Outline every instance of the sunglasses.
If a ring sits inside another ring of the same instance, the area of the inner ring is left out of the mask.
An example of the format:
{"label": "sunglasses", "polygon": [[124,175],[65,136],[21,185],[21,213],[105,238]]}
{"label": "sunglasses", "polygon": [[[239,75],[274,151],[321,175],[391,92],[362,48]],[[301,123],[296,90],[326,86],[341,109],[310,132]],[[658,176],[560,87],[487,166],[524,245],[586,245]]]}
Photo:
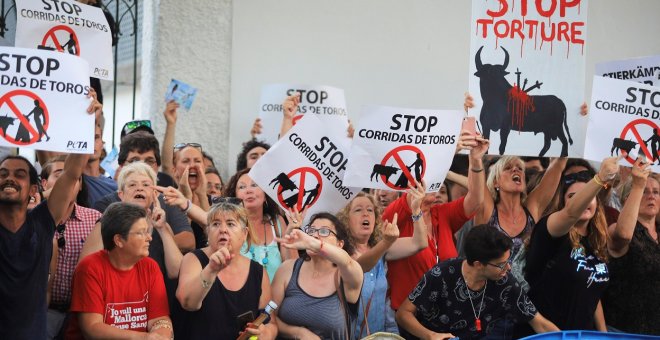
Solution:
{"label": "sunglasses", "polygon": [[212,204],[225,204],[238,205],[242,206],[243,204],[243,200],[239,198],[233,197],[212,197],[211,200]]}
{"label": "sunglasses", "polygon": [[58,243],[58,248],[62,248],[65,246],[66,242],[66,241],[64,237],[64,233],[66,226],[63,224],[61,224],[56,227],[56,231],[58,234],[57,245]]}
{"label": "sunglasses", "polygon": [[133,132],[137,129],[143,127],[150,129],[152,128],[150,120],[138,120],[134,121],[131,121],[126,123],[123,128],[122,131],[124,135],[125,135],[129,134]]}
{"label": "sunglasses", "polygon": [[202,145],[198,143],[180,143],[175,145],[174,146],[174,150],[177,151],[187,147],[192,147],[199,150],[201,153],[202,149]]}
{"label": "sunglasses", "polygon": [[584,182],[584,183],[588,182],[593,178],[594,174],[593,174],[588,170],[584,170],[579,172],[569,174],[564,176],[562,180],[565,186],[566,185],[570,185],[576,182]]}
{"label": "sunglasses", "polygon": [[338,237],[336,233],[330,229],[326,227],[316,228],[309,225],[304,229],[305,233],[311,236],[318,233],[319,237],[327,237],[331,235],[332,234],[336,237]]}

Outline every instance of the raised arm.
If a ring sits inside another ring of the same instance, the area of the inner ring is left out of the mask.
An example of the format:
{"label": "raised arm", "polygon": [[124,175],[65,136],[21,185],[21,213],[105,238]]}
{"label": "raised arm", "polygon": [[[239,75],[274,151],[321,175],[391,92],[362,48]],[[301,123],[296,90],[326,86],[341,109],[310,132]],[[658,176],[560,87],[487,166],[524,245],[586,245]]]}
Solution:
{"label": "raised arm", "polygon": [[547,223],[548,231],[551,236],[556,238],[567,234],[572,226],[576,223],[581,215],[598,193],[603,187],[603,183],[611,179],[618,170],[618,158],[614,157],[610,158],[606,158],[602,163],[599,171],[592,180],[586,183],[584,187],[576,193],[571,199],[567,201],[564,208],[550,215]]}
{"label": "raised arm", "polygon": [[[426,184],[424,180],[419,183],[415,182],[407,192],[406,201],[413,215],[420,218],[412,218],[414,228],[412,237],[402,237],[397,239],[387,252],[385,256],[385,260],[395,260],[407,257],[413,255],[426,248],[428,244],[427,227],[421,215],[421,204],[426,194]],[[396,228],[396,220],[392,223]]]}
{"label": "raised arm", "polygon": [[179,271],[183,256],[174,239],[173,231],[166,221],[165,211],[160,207],[160,203],[158,199],[158,193],[154,190],[153,198],[154,202],[154,205],[149,215],[149,222],[158,233],[163,243],[164,261],[168,278],[173,279],[177,278],[179,274]]}
{"label": "raised arm", "polygon": [[179,108],[179,104],[172,100],[167,103],[167,104],[163,114],[166,121],[166,128],[161,149],[161,170],[168,175],[173,176],[173,170],[174,166],[173,159],[173,152],[175,136],[177,116],[177,109]]}
{"label": "raised arm", "polygon": [[279,136],[280,137],[284,136],[294,125],[293,119],[297,111],[301,96],[299,92],[298,92],[286,98],[283,104],[283,115],[281,128]]}
{"label": "raised arm", "polygon": [[527,198],[525,205],[536,222],[543,216],[540,216],[550,203],[555,194],[561,179],[561,175],[567,163],[567,158],[556,158],[551,162],[537,187],[531,192]]}
{"label": "raised arm", "polygon": [[84,166],[86,165],[89,158],[89,154],[69,154],[65,161],[63,171],[61,175],[54,185],[47,202],[49,211],[54,221],[58,224],[64,221],[69,216],[66,216],[67,207],[75,200],[77,193],[74,189],[75,185],[80,179],[82,175]]}
{"label": "raised arm", "polygon": [[479,134],[474,135],[464,129],[459,140],[459,146],[470,150],[469,157],[468,187],[468,191],[463,202],[464,210],[466,216],[471,216],[483,209],[485,197],[491,195],[485,195],[486,189],[485,171],[483,161],[484,154],[488,151],[489,145],[489,141],[485,139]]}
{"label": "raised arm", "polygon": [[289,234],[278,240],[287,248],[291,249],[306,250],[310,250],[322,256],[331,262],[337,265],[341,278],[344,283],[344,289],[347,303],[356,303],[359,298],[363,280],[363,272],[360,266],[355,260],[350,257],[348,253],[341,248],[324,242],[307,234],[301,230],[296,229]]}
{"label": "raised arm", "polygon": [[638,157],[632,168],[631,174],[632,176],[632,187],[619,216],[617,222],[611,225],[608,230],[610,239],[608,246],[611,255],[615,257],[620,257],[626,254],[628,250],[629,244],[632,239],[637,220],[645,186],[649,175],[651,171],[650,164],[642,162],[642,158]]}

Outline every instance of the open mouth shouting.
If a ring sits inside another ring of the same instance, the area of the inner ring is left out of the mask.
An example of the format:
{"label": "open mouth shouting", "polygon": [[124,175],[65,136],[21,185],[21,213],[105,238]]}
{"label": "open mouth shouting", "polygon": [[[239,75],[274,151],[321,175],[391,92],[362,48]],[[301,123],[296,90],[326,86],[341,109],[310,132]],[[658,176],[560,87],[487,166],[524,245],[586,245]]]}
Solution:
{"label": "open mouth shouting", "polygon": [[512,181],[517,184],[522,184],[522,176],[518,174],[514,174],[513,176],[512,174]]}
{"label": "open mouth shouting", "polygon": [[364,219],[361,224],[362,229],[365,230],[369,230],[371,227],[371,221],[370,223],[369,219]]}

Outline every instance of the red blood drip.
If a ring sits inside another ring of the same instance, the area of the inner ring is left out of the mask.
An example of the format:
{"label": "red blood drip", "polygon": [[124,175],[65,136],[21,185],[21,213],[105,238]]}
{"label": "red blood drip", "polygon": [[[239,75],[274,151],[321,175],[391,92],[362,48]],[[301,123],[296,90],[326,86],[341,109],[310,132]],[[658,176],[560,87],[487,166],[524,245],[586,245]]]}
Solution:
{"label": "red blood drip", "polygon": [[533,102],[533,98],[519,88],[517,84],[513,84],[515,85],[509,90],[508,95],[508,110],[511,115],[512,120],[511,125],[519,127],[515,130],[521,131],[524,124],[525,118],[529,111],[535,112],[535,107]]}
{"label": "red blood drip", "polygon": [[475,321],[476,330],[480,332],[482,330],[481,326],[481,322],[479,318],[476,318]]}

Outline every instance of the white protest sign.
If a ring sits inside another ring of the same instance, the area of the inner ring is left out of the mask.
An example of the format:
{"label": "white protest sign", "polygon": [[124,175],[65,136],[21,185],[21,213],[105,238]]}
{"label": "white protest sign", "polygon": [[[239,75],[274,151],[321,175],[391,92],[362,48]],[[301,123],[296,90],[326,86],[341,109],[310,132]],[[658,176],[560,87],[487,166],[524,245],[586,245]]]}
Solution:
{"label": "white protest sign", "polygon": [[285,84],[272,84],[263,86],[261,96],[259,117],[261,118],[263,128],[261,134],[256,137],[272,145],[278,140],[278,136],[280,132],[283,115],[282,105],[287,96],[293,95],[297,92],[301,93],[301,99],[297,113],[294,117],[294,124],[307,113],[312,113],[317,115],[324,121],[330,121],[329,126],[335,127],[340,136],[348,141],[347,132],[348,122],[345,97],[342,89],[326,86],[320,86]]}
{"label": "white protest sign", "polygon": [[423,178],[426,182],[428,193],[439,190],[452,162],[459,136],[463,113],[459,111],[435,110],[422,110],[377,106],[365,106],[355,133],[349,156],[350,161],[343,181],[348,186],[405,191],[413,180],[418,181]]}
{"label": "white protest sign", "polygon": [[649,160],[653,160],[653,172],[660,172],[658,153],[660,149],[660,88],[632,81],[595,76],[593,82],[591,105],[585,147],[584,158],[589,160],[600,161],[607,157],[621,155],[625,155],[620,164],[629,166],[633,164],[637,155],[644,155]]}
{"label": "white protest sign", "polygon": [[4,47],[0,47],[0,142],[1,146],[26,147],[41,150],[75,153],[92,153],[94,149],[94,116],[85,112],[91,103],[87,96],[89,89],[88,63],[82,59],[71,55],[42,50]]}
{"label": "white protest sign", "polygon": [[588,2],[584,0],[549,0],[541,1],[513,0],[472,0],[471,39],[469,90],[474,99],[475,107],[469,112],[478,119],[485,138],[491,140],[489,154],[501,154],[535,156],[580,156],[583,149],[586,119],[579,114],[581,105],[585,102],[584,87],[585,44],[587,40],[587,12]]}
{"label": "white protest sign", "polygon": [[622,80],[629,80],[644,83],[653,86],[660,86],[660,55],[652,56],[605,62],[596,64],[595,74],[600,76],[614,78]]}
{"label": "white protest sign", "polygon": [[299,211],[308,207],[307,218],[317,212],[325,211],[336,214],[360,189],[348,187],[342,182],[347,165],[348,146],[341,137],[337,136],[328,125],[340,123],[324,121],[315,115],[305,115],[293,128],[264,154],[250,170],[249,175],[262,189],[270,197],[284,209],[290,209],[296,206]]}
{"label": "white protest sign", "polygon": [[89,73],[91,77],[107,80],[113,80],[114,69],[111,31],[102,9],[71,0],[21,0],[16,2],[17,16],[15,47],[21,47],[57,51],[78,56],[88,61],[89,65]]}

